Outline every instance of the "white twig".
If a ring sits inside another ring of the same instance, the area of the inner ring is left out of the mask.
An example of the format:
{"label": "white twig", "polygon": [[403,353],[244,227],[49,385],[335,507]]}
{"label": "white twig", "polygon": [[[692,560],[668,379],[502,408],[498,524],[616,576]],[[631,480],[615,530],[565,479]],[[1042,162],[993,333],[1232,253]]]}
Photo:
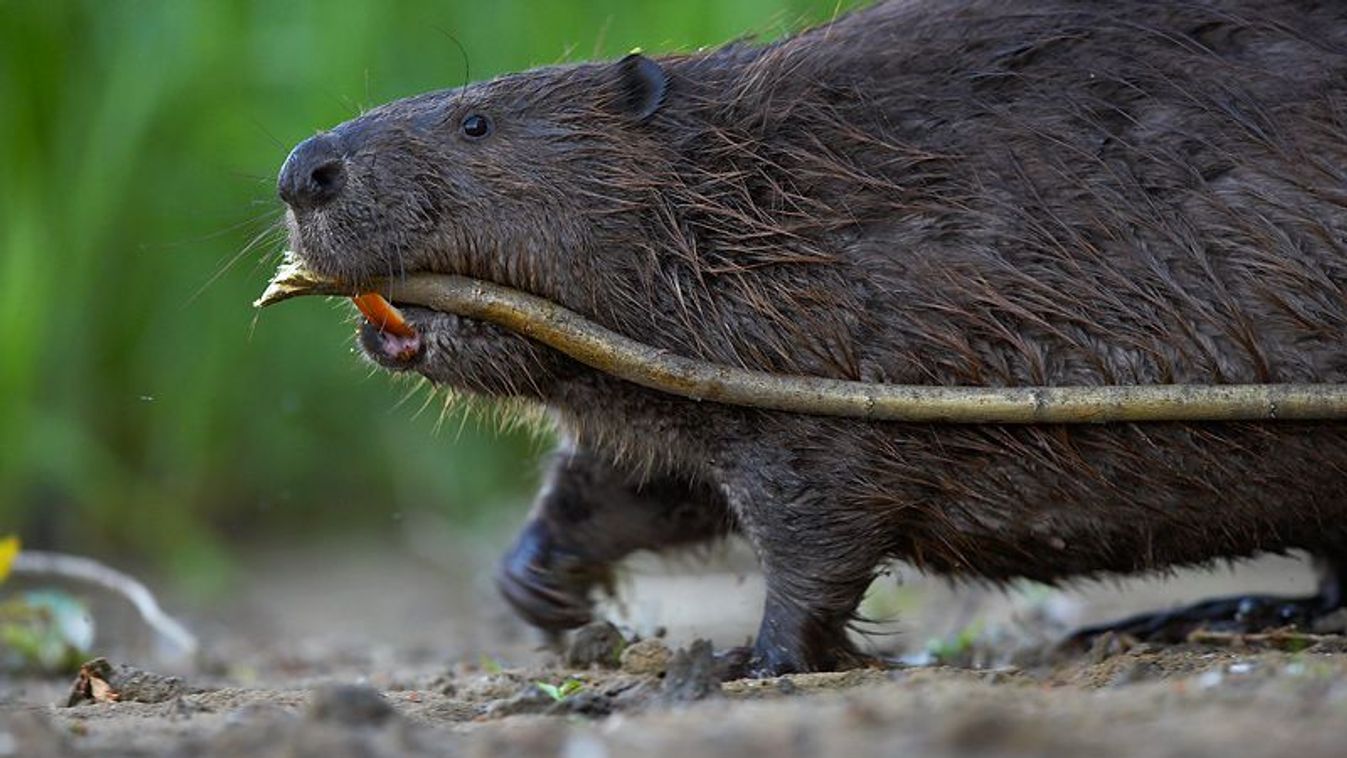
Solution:
{"label": "white twig", "polygon": [[196,637],[180,623],[165,613],[147,587],[135,578],[88,558],[59,553],[24,549],[17,555],[10,569],[13,574],[50,575],[83,581],[98,585],[123,597],[133,605],[147,625],[187,656],[194,655],[199,647]]}

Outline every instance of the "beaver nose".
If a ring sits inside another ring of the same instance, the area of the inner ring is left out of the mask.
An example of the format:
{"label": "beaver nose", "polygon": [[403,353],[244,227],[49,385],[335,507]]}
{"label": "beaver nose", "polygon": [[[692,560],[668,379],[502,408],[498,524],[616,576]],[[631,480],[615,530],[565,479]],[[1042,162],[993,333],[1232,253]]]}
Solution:
{"label": "beaver nose", "polygon": [[302,142],[294,148],[284,163],[279,175],[277,189],[282,200],[295,209],[319,207],[329,202],[337,196],[345,185],[346,175],[344,164],[334,137],[326,134],[320,134]]}

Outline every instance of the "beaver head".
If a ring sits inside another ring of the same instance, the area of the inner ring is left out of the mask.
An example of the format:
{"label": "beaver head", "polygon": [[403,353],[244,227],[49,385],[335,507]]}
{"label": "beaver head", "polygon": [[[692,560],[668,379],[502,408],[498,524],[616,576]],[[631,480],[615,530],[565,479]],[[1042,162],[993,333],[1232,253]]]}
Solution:
{"label": "beaver head", "polygon": [[[905,93],[871,56],[826,44],[818,31],[762,47],[738,44],[693,54],[541,68],[462,88],[395,101],[300,144],[282,168],[278,191],[290,206],[292,246],[308,268],[358,287],[376,277],[426,271],[462,275],[512,287],[560,304],[614,331],[687,357],[778,372],[857,379],[863,375],[854,340],[865,330],[867,291],[877,278],[847,268],[882,259],[866,250],[903,248],[901,239],[868,246],[859,242],[926,213],[944,158],[914,143],[875,138],[910,121],[925,132]],[[361,343],[376,363],[416,371],[441,384],[491,395],[530,395],[558,406],[574,405],[547,390],[579,369],[559,355],[493,326],[412,308],[406,313],[425,338],[417,349],[366,326]],[[932,224],[919,221],[911,227],[924,235]]]}
{"label": "beaver head", "polygon": [[[588,311],[605,288],[594,251],[612,246],[625,211],[634,205],[630,193],[614,193],[615,176],[637,174],[633,166],[656,150],[642,126],[663,103],[668,82],[661,64],[638,54],[617,62],[545,68],[456,89],[430,93],[390,103],[299,143],[287,158],[278,178],[278,192],[287,206],[292,249],[310,270],[360,289],[375,278],[427,272],[460,274],[507,285]],[[536,394],[558,369],[561,358],[495,326],[410,307],[406,314],[419,332],[415,349],[367,324],[361,330],[361,344],[371,359],[390,368],[417,370],[438,382],[486,394]]]}

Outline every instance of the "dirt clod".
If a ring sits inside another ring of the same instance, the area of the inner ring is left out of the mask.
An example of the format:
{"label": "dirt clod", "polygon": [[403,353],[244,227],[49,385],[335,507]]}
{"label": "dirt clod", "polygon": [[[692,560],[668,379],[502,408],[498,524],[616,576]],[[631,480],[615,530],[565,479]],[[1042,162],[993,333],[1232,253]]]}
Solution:
{"label": "dirt clod", "polygon": [[697,639],[687,649],[679,649],[671,658],[663,688],[663,695],[666,701],[673,703],[686,703],[704,699],[711,696],[720,694],[720,666],[714,655],[712,644],[706,639]]}
{"label": "dirt clod", "polygon": [[1142,659],[1133,661],[1119,668],[1109,683],[1113,686],[1123,686],[1160,678],[1163,674],[1163,670],[1152,661]]}
{"label": "dirt clod", "polygon": [[616,668],[626,643],[619,630],[610,622],[602,621],[589,624],[575,631],[565,652],[564,657],[566,665],[576,668],[587,668],[596,665],[606,668]]}
{"label": "dirt clod", "polygon": [[309,720],[338,723],[350,726],[381,725],[397,714],[379,692],[370,687],[359,685],[339,684],[320,687],[314,691],[309,701],[307,713]]}
{"label": "dirt clod", "polygon": [[1128,637],[1119,635],[1115,632],[1109,631],[1099,635],[1092,640],[1085,658],[1091,664],[1101,663],[1108,658],[1126,652],[1135,644],[1135,640]]}
{"label": "dirt clod", "polygon": [[545,712],[557,703],[556,699],[550,696],[535,684],[529,684],[521,689],[509,698],[493,701],[487,705],[484,715],[488,718],[501,718],[512,715],[521,714],[535,714]]}
{"label": "dirt clod", "polygon": [[104,658],[96,658],[82,665],[66,702],[67,708],[90,702],[102,703],[119,702],[157,703],[169,701],[186,693],[186,687],[179,677],[161,675],[145,671],[124,664],[112,664]]}
{"label": "dirt clod", "polygon": [[622,672],[635,675],[656,675],[663,674],[668,668],[672,654],[667,645],[659,639],[644,639],[633,643],[624,649],[620,658]]}
{"label": "dirt clod", "polygon": [[610,715],[614,710],[613,699],[602,693],[587,691],[582,691],[554,703],[545,710],[548,715],[577,715],[595,718]]}
{"label": "dirt clod", "polygon": [[515,672],[503,671],[498,673],[479,676],[465,683],[455,685],[451,683],[440,688],[442,694],[452,694],[446,690],[452,687],[454,696],[471,701],[497,700],[510,697],[520,691],[521,687],[531,687],[533,683]]}

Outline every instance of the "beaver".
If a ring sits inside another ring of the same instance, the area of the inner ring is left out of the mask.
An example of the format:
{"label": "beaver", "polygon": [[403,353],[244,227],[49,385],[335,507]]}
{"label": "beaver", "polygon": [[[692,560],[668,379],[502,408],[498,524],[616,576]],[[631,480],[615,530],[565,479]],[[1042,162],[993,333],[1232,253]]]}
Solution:
{"label": "beaver", "polygon": [[[392,102],[300,143],[285,162],[278,180],[296,256],[311,270],[353,286],[414,272],[452,273],[506,285],[553,301],[613,330],[684,357],[779,373],[909,385],[1016,386],[1347,382],[1347,5],[1289,0],[1230,0],[1002,3],[991,0],[894,0],[769,43],[736,42],[708,51],[552,66]],[[1304,598],[1226,598],[1110,626],[1145,636],[1188,624],[1309,619],[1340,606],[1347,561],[1347,423],[1296,422],[944,425],[842,419],[698,402],[629,384],[493,324],[408,305],[411,338],[363,324],[358,341],[374,363],[465,392],[536,402],[548,408],[562,440],[534,509],[499,571],[499,586],[523,617],[546,630],[570,629],[590,619],[589,593],[627,553],[699,544],[735,532],[752,544],[767,581],[762,623],[742,670],[757,675],[837,669],[867,662],[846,636],[862,594],[885,562],[898,558],[925,572],[1001,583],[1022,578],[1042,582],[1156,571],[1298,549],[1322,564],[1320,592]]]}

